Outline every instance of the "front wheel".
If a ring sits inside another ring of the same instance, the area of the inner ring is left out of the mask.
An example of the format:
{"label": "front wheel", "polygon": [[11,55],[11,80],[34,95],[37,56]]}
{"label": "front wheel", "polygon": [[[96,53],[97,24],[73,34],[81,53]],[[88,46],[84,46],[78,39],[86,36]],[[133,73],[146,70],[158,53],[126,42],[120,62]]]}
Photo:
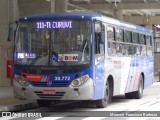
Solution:
{"label": "front wheel", "polygon": [[103,108],[107,107],[108,103],[111,101],[112,97],[112,88],[108,81],[107,82],[105,86],[104,94],[104,98],[101,99],[96,101],[96,104],[97,108]]}

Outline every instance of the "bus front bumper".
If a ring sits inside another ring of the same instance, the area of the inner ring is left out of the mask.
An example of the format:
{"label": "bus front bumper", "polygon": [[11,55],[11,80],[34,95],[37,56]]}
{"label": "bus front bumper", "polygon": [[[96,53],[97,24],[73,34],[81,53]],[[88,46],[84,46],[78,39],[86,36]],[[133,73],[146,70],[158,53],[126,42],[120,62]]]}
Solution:
{"label": "bus front bumper", "polygon": [[[67,87],[35,87],[30,84],[31,85],[25,86],[21,86],[14,78],[13,82],[14,94],[15,98],[22,99],[37,99],[54,100],[92,100],[93,98],[94,88],[93,81],[90,77],[84,84],[78,87],[74,87],[71,85],[70,85]],[[48,92],[47,94],[43,92],[46,91],[56,91],[52,94]]]}

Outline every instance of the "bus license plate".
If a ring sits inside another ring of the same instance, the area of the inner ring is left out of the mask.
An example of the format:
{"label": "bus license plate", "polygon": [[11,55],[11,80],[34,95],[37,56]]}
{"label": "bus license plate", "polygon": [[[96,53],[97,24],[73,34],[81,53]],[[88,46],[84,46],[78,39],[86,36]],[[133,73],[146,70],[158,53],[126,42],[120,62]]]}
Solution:
{"label": "bus license plate", "polygon": [[56,94],[56,91],[54,90],[43,90],[43,94],[47,94],[51,95]]}

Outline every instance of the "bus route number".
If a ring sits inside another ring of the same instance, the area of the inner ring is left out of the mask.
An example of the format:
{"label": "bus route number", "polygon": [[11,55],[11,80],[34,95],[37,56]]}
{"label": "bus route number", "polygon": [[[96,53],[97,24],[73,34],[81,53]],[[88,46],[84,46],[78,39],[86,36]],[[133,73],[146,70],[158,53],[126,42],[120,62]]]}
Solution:
{"label": "bus route number", "polygon": [[70,81],[70,77],[68,76],[56,76],[54,77],[55,81]]}

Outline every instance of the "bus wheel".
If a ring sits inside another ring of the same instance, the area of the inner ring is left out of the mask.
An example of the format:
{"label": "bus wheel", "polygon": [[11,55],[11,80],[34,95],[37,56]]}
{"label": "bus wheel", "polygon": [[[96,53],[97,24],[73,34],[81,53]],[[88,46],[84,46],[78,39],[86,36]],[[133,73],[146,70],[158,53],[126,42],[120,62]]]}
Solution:
{"label": "bus wheel", "polygon": [[133,92],[134,97],[135,99],[139,99],[142,98],[143,94],[143,79],[142,75],[140,75],[139,82],[138,91]]}
{"label": "bus wheel", "polygon": [[47,107],[51,105],[51,100],[37,100],[38,105],[41,107]]}
{"label": "bus wheel", "polygon": [[111,95],[112,91],[111,93],[112,88],[108,81],[107,82],[105,88],[104,94],[104,98],[96,101],[96,104],[97,108],[105,108],[111,100],[112,98],[112,93]]}

